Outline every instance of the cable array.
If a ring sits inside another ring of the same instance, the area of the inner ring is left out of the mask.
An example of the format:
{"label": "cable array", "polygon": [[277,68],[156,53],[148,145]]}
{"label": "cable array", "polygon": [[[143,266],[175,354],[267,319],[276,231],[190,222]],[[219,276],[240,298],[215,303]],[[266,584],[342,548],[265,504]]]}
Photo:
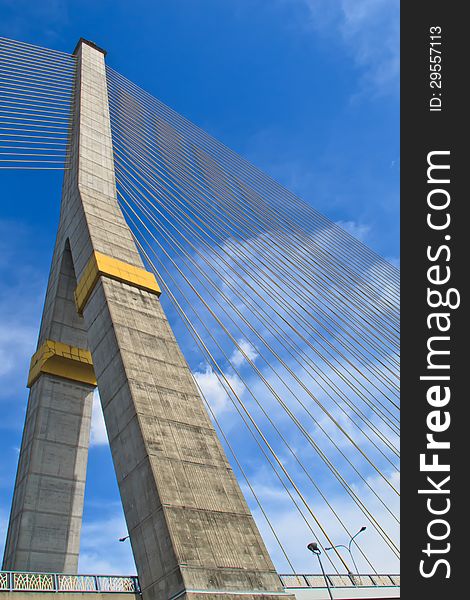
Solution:
{"label": "cable array", "polygon": [[[280,558],[292,569],[288,536],[276,527],[278,508],[271,502],[265,489],[276,490],[302,529],[324,546],[336,546],[338,535],[351,536],[358,521],[371,527],[370,543],[357,541],[363,564],[374,569],[371,553],[372,540],[379,541],[391,555],[398,557],[399,389],[399,354],[398,269],[232,151],[109,67],[107,74],[118,199],[148,268],[152,269],[165,293],[161,298],[170,317],[179,317],[176,331],[212,418],[235,462],[234,468],[246,484],[274,542],[280,549]],[[349,568],[344,557],[338,551],[325,554],[336,572]]]}
{"label": "cable array", "polygon": [[[357,541],[363,566],[375,570],[372,558],[376,541],[398,558],[399,390],[399,354],[398,271],[370,249],[225,146],[108,67],[107,75],[118,199],[148,268],[154,272],[164,292],[163,302],[172,319],[206,406],[261,519],[267,524],[266,534],[279,549],[283,568],[295,569],[289,542],[292,527],[317,540],[323,548],[338,545],[338,536],[352,536],[358,522],[370,525],[372,542]],[[60,52],[0,38],[0,169],[66,169],[76,77],[76,57]],[[336,572],[350,569],[347,559],[337,549],[325,555]],[[274,494],[289,517],[289,532],[279,528],[279,506],[269,498]]]}
{"label": "cable array", "polygon": [[70,137],[72,108],[75,85],[76,58],[68,54],[0,37],[0,169],[62,169],[67,167],[67,149]]}

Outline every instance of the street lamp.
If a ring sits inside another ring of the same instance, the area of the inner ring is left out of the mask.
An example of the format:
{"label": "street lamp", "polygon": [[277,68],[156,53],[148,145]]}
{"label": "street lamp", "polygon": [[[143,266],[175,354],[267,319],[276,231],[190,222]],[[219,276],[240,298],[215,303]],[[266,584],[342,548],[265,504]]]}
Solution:
{"label": "street lamp", "polygon": [[119,542],[123,542],[127,540],[130,536],[128,534],[127,536],[120,538],[119,537]]}
{"label": "street lamp", "polygon": [[307,545],[307,549],[311,551],[313,554],[317,556],[320,566],[326,585],[330,599],[331,600],[333,600],[332,592],[331,591],[328,580],[323,567],[320,557],[321,551],[316,542],[312,542]]}
{"label": "street lamp", "polygon": [[333,549],[336,548],[342,547],[347,549],[350,555],[356,571],[356,574],[359,575],[359,573],[358,568],[351,550],[351,546],[356,537],[361,533],[366,530],[366,526],[362,526],[358,532],[352,536],[349,542],[348,546],[341,544],[340,544],[330,547],[325,548],[325,552]]}

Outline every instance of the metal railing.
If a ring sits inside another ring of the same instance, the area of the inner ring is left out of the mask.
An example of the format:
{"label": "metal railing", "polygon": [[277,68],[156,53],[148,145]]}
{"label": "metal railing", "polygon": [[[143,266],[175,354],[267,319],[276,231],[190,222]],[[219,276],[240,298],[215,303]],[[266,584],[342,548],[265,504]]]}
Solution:
{"label": "metal railing", "polygon": [[98,593],[140,593],[138,578],[134,576],[92,575],[84,575],[4,571],[0,571],[0,591],[63,592]]}
{"label": "metal railing", "polygon": [[[96,593],[125,593],[140,594],[140,589],[137,576],[93,575],[84,575],[4,571],[0,571],[0,591],[63,592]],[[350,575],[326,575],[329,586],[333,588],[356,587],[376,587],[381,586],[396,587],[400,586],[400,575],[380,575],[352,574]],[[326,588],[324,576],[316,574],[279,574],[283,587],[287,589],[300,588]]]}
{"label": "metal railing", "polygon": [[[377,587],[381,586],[400,587],[400,576],[393,574],[370,575],[366,574],[348,575],[326,575],[327,580],[330,587]],[[317,574],[280,574],[279,576],[284,588],[326,588],[325,578],[321,575]]]}

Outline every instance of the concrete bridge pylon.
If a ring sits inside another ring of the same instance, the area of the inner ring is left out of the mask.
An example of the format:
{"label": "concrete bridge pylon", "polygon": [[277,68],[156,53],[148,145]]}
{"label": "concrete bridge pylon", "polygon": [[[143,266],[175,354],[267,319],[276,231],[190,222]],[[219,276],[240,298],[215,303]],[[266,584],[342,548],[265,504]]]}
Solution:
{"label": "concrete bridge pylon", "polygon": [[160,290],[154,276],[146,270],[117,202],[104,52],[93,43],[81,39],[75,51],[77,58],[76,93],[72,117],[69,168],[65,171],[59,227],[53,256],[37,350],[32,359],[28,383],[30,391],[3,566],[8,571],[77,572],[93,394],[98,386],[123,507],[144,599],[170,599],[273,598],[285,593],[191,375],[159,301]]}

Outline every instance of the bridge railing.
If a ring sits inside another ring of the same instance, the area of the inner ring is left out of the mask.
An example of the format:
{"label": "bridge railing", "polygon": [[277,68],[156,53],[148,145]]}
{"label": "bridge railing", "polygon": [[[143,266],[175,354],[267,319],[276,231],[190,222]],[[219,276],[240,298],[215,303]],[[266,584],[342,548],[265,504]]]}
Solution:
{"label": "bridge railing", "polygon": [[[4,571],[0,571],[0,591],[62,592],[99,593],[129,593],[136,594],[141,593],[137,576],[93,575],[84,575]],[[382,575],[352,574],[350,575],[326,575],[330,587],[371,587],[386,586],[393,587],[400,586],[400,575]],[[280,574],[280,579],[285,589],[302,588],[326,588],[325,578],[321,575],[314,574]]]}
{"label": "bridge railing", "polygon": [[[330,587],[374,587],[385,586],[396,587],[400,586],[400,576],[395,574],[387,575],[389,574],[371,575],[367,574],[347,575],[327,575],[326,576]],[[323,588],[327,586],[323,575],[315,574],[280,574],[279,576],[284,588]]]}
{"label": "bridge railing", "polygon": [[83,575],[27,572],[0,571],[0,591],[23,591],[46,592],[69,592],[92,593],[140,593],[138,578],[134,576],[92,575]]}

